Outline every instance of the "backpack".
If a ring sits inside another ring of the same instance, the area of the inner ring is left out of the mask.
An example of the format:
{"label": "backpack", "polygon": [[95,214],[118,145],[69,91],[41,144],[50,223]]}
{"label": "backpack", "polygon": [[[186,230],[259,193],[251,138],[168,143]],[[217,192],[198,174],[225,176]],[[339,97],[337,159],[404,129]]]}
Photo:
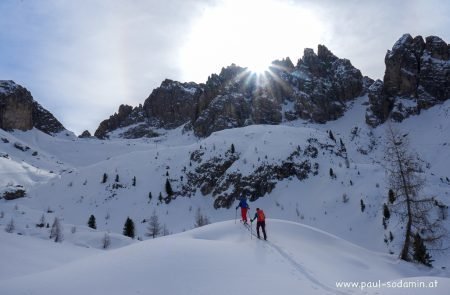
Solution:
{"label": "backpack", "polygon": [[263,211],[263,210],[260,209],[257,213],[257,221],[265,221],[265,215]]}

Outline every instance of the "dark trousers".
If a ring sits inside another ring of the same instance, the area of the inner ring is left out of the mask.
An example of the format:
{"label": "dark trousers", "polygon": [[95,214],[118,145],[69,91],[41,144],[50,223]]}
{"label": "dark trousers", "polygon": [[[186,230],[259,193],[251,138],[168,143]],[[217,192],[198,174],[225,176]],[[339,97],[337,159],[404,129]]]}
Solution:
{"label": "dark trousers", "polygon": [[257,224],[257,235],[259,239],[260,237],[260,233],[259,231],[261,227],[262,229],[262,231],[264,236],[264,240],[268,239],[267,238],[265,228],[265,221],[258,221]]}

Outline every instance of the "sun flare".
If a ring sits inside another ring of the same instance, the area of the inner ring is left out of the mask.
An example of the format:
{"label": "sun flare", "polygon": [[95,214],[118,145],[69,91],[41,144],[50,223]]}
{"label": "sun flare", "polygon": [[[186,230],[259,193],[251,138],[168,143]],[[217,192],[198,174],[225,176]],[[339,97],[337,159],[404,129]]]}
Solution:
{"label": "sun flare", "polygon": [[305,47],[316,47],[318,43],[323,43],[327,31],[319,20],[308,8],[292,4],[286,1],[262,0],[223,0],[220,5],[208,8],[192,27],[184,45],[180,50],[180,61],[183,66],[183,78],[191,81],[204,82],[209,74],[219,72],[221,67],[234,63],[256,73],[263,73],[270,65],[272,61],[290,56],[295,60],[301,56]]}

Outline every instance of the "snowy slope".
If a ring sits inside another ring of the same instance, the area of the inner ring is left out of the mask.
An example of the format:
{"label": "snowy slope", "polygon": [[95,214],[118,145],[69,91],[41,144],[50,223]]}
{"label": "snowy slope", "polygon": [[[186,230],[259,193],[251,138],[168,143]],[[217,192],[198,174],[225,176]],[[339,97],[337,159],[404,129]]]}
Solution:
{"label": "snowy slope", "polygon": [[[157,138],[132,140],[115,138],[111,140],[83,139],[63,135],[52,137],[37,130],[8,133],[0,130],[0,152],[0,191],[22,185],[27,190],[27,197],[10,201],[0,199],[0,230],[5,240],[14,235],[3,233],[7,224],[13,219],[16,226],[14,233],[22,234],[14,240],[18,248],[35,240],[39,247],[45,248],[44,243],[54,248],[54,243],[48,240],[49,229],[35,227],[42,215],[50,225],[55,217],[59,217],[64,227],[64,250],[73,254],[74,260],[81,256],[72,246],[100,249],[103,235],[110,231],[113,249],[136,243],[133,247],[146,247],[147,243],[140,243],[121,236],[125,218],[130,217],[135,221],[137,238],[145,240],[149,216],[154,211],[172,234],[192,229],[198,207],[213,223],[233,219],[236,213],[233,206],[229,209],[213,209],[214,199],[210,194],[203,196],[199,189],[190,197],[179,197],[168,204],[158,202],[158,193],[165,193],[164,183],[168,177],[177,192],[186,181],[186,173],[194,171],[200,165],[189,158],[193,152],[202,151],[204,160],[223,157],[233,143],[240,158],[228,168],[227,173],[251,174],[260,164],[277,165],[299,147],[304,151],[310,138],[327,145],[336,147],[341,139],[345,144],[349,160],[349,169],[344,159],[326,149],[320,150],[313,162],[318,164],[318,173],[302,180],[292,177],[279,181],[271,192],[250,203],[251,213],[257,207],[263,207],[268,217],[298,222],[326,232],[366,249],[358,255],[375,257],[368,265],[382,263],[383,280],[414,276],[435,276],[427,269],[416,269],[412,266],[389,267],[383,264],[386,260],[393,264],[399,264],[394,258],[370,252],[385,253],[398,253],[403,232],[401,223],[393,217],[386,231],[382,225],[382,206],[387,200],[387,188],[383,158],[385,125],[372,129],[364,123],[364,113],[367,97],[361,97],[352,104],[343,118],[321,125],[298,121],[276,126],[258,125],[220,131],[204,139],[195,138],[191,133],[183,133],[181,128],[168,131],[157,130],[163,135]],[[450,174],[448,168],[450,164],[450,100],[394,125],[409,137],[413,149],[417,151],[422,159],[427,181],[424,192],[435,197],[446,204],[450,204]],[[308,274],[322,283],[328,275],[335,280],[339,278],[336,274],[345,274],[340,269],[311,263]],[[367,264],[362,264],[360,256],[353,265],[347,259],[348,274],[365,275],[370,279],[378,277],[379,272],[361,271]],[[447,252],[433,252],[435,270],[450,269],[450,257]],[[290,244],[302,248],[301,241],[283,241],[283,229],[270,225],[271,243],[276,236],[282,242],[281,247],[288,249]],[[98,232],[87,228],[86,224],[91,213],[96,216]],[[334,286],[329,281],[323,286],[310,282],[320,295]],[[0,259],[9,258],[14,261],[22,259],[17,252],[2,252]],[[37,263],[36,272],[61,264],[57,261],[48,265]],[[306,258],[296,259],[300,252],[294,249],[286,255],[298,263]],[[391,230],[395,239],[391,243],[383,242]],[[210,242],[196,239],[191,243],[218,243],[214,237]],[[328,138],[328,130],[332,130],[337,143]],[[15,142],[30,149],[23,151],[14,146]],[[120,176],[119,187],[114,188],[116,174]],[[108,174],[107,183],[101,183],[104,172]],[[334,180],[329,175],[330,167],[337,176]],[[361,212],[360,201],[366,204],[365,212]],[[26,271],[11,272],[19,275],[31,272]],[[444,224],[450,230],[449,219]],[[176,250],[185,253],[180,245]],[[136,186],[131,185],[135,175]],[[254,273],[253,266],[246,271]],[[249,259],[248,264],[258,263]],[[336,254],[332,248],[329,255]]]}
{"label": "snowy slope", "polygon": [[[383,289],[338,288],[335,284],[341,281],[360,282],[380,281],[385,282],[396,279],[430,281],[438,280],[438,287],[427,290],[426,294],[446,294],[450,285],[450,279],[442,277],[434,270],[423,270],[412,265],[397,261],[395,257],[369,251],[327,233],[295,223],[270,219],[268,223],[269,242],[250,238],[250,232],[240,224],[233,221],[221,222],[184,233],[147,241],[102,254],[95,255],[56,267],[51,270],[13,278],[0,278],[0,289],[3,295],[38,294],[173,294],[218,294],[385,294],[393,290],[393,294],[423,294],[410,289]],[[28,251],[24,255],[34,255]],[[426,275],[434,278],[421,277]]]}

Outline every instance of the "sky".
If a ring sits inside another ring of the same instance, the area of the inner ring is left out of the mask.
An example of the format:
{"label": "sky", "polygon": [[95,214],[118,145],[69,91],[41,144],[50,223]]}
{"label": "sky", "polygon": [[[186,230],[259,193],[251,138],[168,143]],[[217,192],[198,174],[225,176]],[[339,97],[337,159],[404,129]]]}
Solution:
{"label": "sky", "polygon": [[120,104],[139,105],[167,78],[183,82],[205,82],[209,75],[232,63],[261,72],[271,61],[289,56],[294,63],[302,57],[304,48],[317,49],[317,44],[323,44],[339,57],[349,59],[363,74],[375,79],[383,79],[385,54],[404,33],[423,36],[436,35],[450,42],[450,2],[443,0],[366,0],[318,1],[306,0],[78,0],[2,0],[0,4],[0,80],[12,80],[28,89],[36,100],[55,115],[67,129],[79,134],[86,129],[93,133],[101,122],[117,111]]}

